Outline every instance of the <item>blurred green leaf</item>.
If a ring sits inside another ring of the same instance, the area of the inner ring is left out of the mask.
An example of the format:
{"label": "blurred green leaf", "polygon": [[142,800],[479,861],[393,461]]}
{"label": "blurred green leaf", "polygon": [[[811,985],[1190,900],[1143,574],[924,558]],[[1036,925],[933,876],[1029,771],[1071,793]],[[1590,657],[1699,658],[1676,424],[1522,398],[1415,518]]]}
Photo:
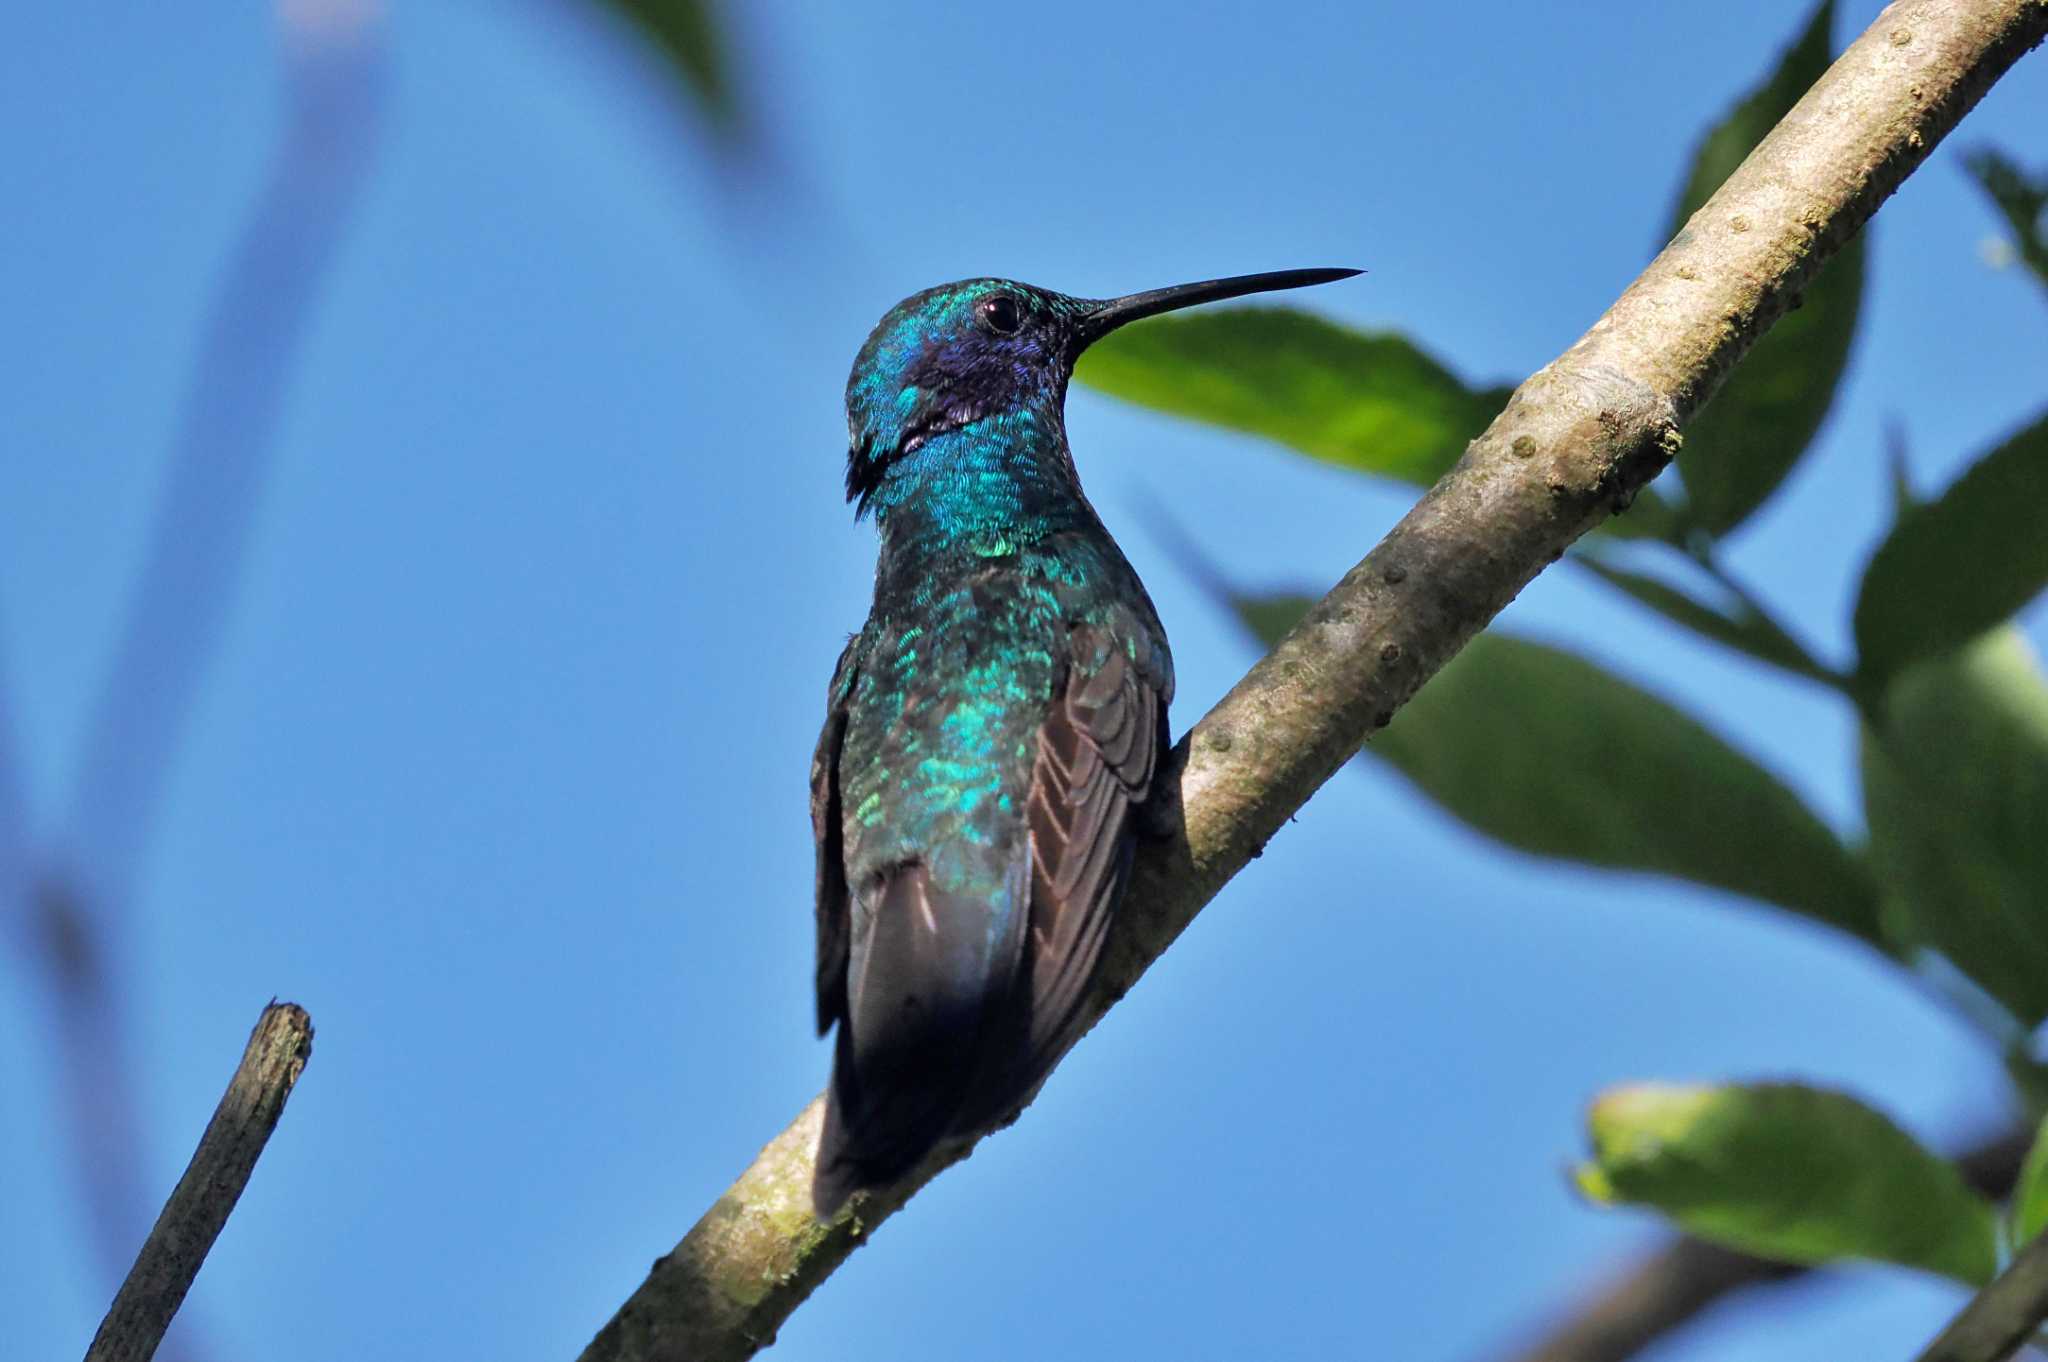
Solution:
{"label": "blurred green leaf", "polygon": [[1937,949],[2029,1027],[2048,1017],[2048,683],[2024,638],[2008,626],[1988,634],[1956,653],[1911,667],[1891,684],[1863,741],[1863,781],[1872,857],[1885,888],[1887,933],[1902,943]]}
{"label": "blurred green leaf", "polygon": [[1904,511],[1866,569],[1854,615],[1862,675],[1875,686],[1915,660],[1949,650],[2004,621],[2048,586],[2048,411],[1971,466],[1937,498]]}
{"label": "blurred green leaf", "polygon": [[[1608,867],[1678,876],[1788,908],[1875,942],[1879,933],[1875,890],[1857,860],[1788,788],[1684,713],[1571,653],[1487,632],[1469,643],[1364,750],[1393,764],[1431,798],[1475,829],[1523,851]],[[1270,643],[1313,603],[1304,597],[1235,598],[1241,618]]]}
{"label": "blurred green leaf", "polygon": [[2041,284],[2048,287],[2048,238],[2044,238],[2042,227],[2044,209],[2048,209],[2048,176],[2031,177],[2005,155],[1988,147],[1967,155],[1964,166],[1991,198],[2014,234],[2016,254]]}
{"label": "blurred green leaf", "polygon": [[[1151,409],[1263,437],[1339,467],[1427,487],[1444,475],[1505,405],[1513,387],[1471,388],[1439,361],[1398,333],[1363,333],[1293,308],[1245,307],[1162,316],[1121,329],[1083,352],[1075,377],[1101,392]],[[1678,527],[1673,507],[1645,488],[1627,513],[1602,524],[1622,537],[1675,538]]]}
{"label": "blurred green leaf", "polygon": [[1839,680],[1816,661],[1774,621],[1738,602],[1732,610],[1723,610],[1661,580],[1615,567],[1588,554],[1577,554],[1574,560],[1635,600],[1703,636],[1788,671],[1832,685]]}
{"label": "blurred green leaf", "polygon": [[1394,333],[1365,334],[1294,309],[1252,307],[1164,316],[1126,327],[1092,346],[1083,355],[1075,375],[1091,387],[1139,405],[1268,438],[1338,466],[1427,486],[1443,475],[1504,405],[1512,388],[1472,389],[1416,345]]}
{"label": "blurred green leaf", "polygon": [[690,95],[717,128],[730,133],[737,123],[739,110],[731,80],[728,53],[711,0],[602,0],[605,5],[629,19],[675,70]]}
{"label": "blurred green leaf", "polygon": [[1612,1089],[1596,1100],[1588,1117],[1594,1158],[1576,1173],[1580,1189],[1597,1202],[1644,1205],[1659,1211],[1691,1233],[1769,1258],[1811,1265],[1851,1257],[1887,1261],[1980,1285],[1996,1272],[1996,1217],[1990,1204],[1969,1189],[1953,1166],[1932,1154],[1880,1113],[1846,1096],[1788,1084],[1693,1086],[1645,1084]]}
{"label": "blurred green leaf", "polygon": [[[1809,445],[1827,413],[1848,357],[1863,293],[1864,263],[1863,238],[1852,239],[1808,286],[1803,299],[1760,338],[1711,402],[1688,426],[1678,460],[1687,491],[1689,519],[1698,528],[1718,536],[1739,524],[1777,488]],[[1833,0],[1824,0],[1768,79],[1710,132],[1697,153],[1672,221],[1674,236],[1752,150],[1829,66]],[[1701,230],[1729,231],[1728,223],[1704,223]]]}
{"label": "blurred green leaf", "polygon": [[2017,1245],[2028,1243],[2048,1228],[2048,1120],[2044,1120],[2026,1157],[2014,1195],[2011,1208],[2012,1242]]}

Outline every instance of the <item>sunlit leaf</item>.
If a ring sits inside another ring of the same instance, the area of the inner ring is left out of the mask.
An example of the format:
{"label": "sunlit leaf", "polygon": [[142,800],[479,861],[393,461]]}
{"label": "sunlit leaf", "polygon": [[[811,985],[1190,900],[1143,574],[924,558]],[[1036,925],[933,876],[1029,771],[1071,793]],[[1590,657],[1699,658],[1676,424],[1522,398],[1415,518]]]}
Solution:
{"label": "sunlit leaf", "polygon": [[[1678,459],[1688,498],[1689,519],[1699,528],[1716,535],[1737,526],[1777,488],[1809,445],[1828,411],[1847,360],[1860,306],[1865,269],[1862,237],[1850,241],[1808,286],[1799,306],[1779,319],[1757,342],[1711,402],[1688,426]],[[1671,224],[1674,236],[1828,67],[1833,6],[1829,0],[1816,7],[1808,24],[1768,78],[1711,131],[1698,151]],[[1728,223],[1700,222],[1692,229],[1716,233],[1733,230]]]}
{"label": "sunlit leaf", "polygon": [[1160,317],[1125,327],[1084,352],[1075,376],[1093,388],[1142,406],[1264,437],[1343,467],[1427,486],[1445,473],[1505,404],[1511,388],[1471,388],[1442,364],[1399,334],[1358,332],[1299,310],[1250,307]]}
{"label": "sunlit leaf", "polygon": [[716,125],[729,131],[736,122],[738,111],[730,74],[730,61],[716,7],[710,0],[601,0],[606,6],[629,18],[675,71],[689,95]]}
{"label": "sunlit leaf", "polygon": [[2048,413],[2044,413],[1971,466],[1937,498],[1904,511],[1866,569],[1854,616],[1862,673],[1876,685],[1911,662],[1949,650],[2005,620],[2048,587]]}
{"label": "sunlit leaf", "polygon": [[1966,168],[1992,199],[2014,234],[2014,251],[2038,282],[2048,287],[2048,236],[2043,233],[2043,212],[2048,209],[2048,176],[2031,176],[2000,152],[1985,147],[1965,157]]}
{"label": "sunlit leaf", "polygon": [[2029,1027],[2048,1017],[2048,683],[2025,640],[2009,626],[1984,636],[1956,653],[1911,667],[1892,683],[1863,742],[1863,779],[1872,857],[1885,886],[1888,930],[1904,941],[1938,950]]}
{"label": "sunlit leaf", "polygon": [[[1873,941],[1879,937],[1875,889],[1858,861],[1788,788],[1686,714],[1570,652],[1488,632],[1471,641],[1366,747],[1366,752],[1395,766],[1433,800],[1481,832],[1526,852],[1607,867],[1676,876],[1791,909]],[[1277,638],[1311,603],[1303,597],[1238,597],[1232,603],[1246,623],[1268,640]]]}
{"label": "sunlit leaf", "polygon": [[1836,678],[1816,665],[1803,647],[1769,619],[1737,603],[1726,609],[1703,601],[1657,578],[1625,570],[1583,553],[1573,560],[1647,607],[1709,639],[1796,674],[1833,684]]}
{"label": "sunlit leaf", "polygon": [[1933,1155],[1883,1115],[1844,1095],[1788,1084],[1693,1086],[1645,1084],[1613,1089],[1596,1100],[1588,1117],[1594,1159],[1577,1170],[1578,1186],[1596,1202],[1653,1207],[1690,1233],[1769,1258],[1810,1265],[1854,1257],[1901,1264],[1979,1285],[1996,1271],[1996,1216],[1990,1204],[1967,1187],[1953,1165]]}

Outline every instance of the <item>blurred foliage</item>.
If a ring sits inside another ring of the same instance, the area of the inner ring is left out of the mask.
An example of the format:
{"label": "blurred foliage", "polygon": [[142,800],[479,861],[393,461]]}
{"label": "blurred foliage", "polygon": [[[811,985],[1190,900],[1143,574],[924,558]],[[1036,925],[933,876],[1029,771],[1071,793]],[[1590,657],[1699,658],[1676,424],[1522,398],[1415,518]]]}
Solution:
{"label": "blurred foliage", "polygon": [[[1625,518],[1638,542],[1582,545],[1574,560],[1621,595],[1715,645],[1823,687],[1859,719],[1867,844],[1845,843],[1770,771],[1677,707],[1567,651],[1491,632],[1472,642],[1364,748],[1478,833],[1520,851],[1587,865],[1673,876],[1792,912],[1879,948],[1915,987],[1947,996],[2005,1055],[2023,1106],[2042,1097],[2022,1040],[2048,1013],[2048,679],[2009,618],[2048,587],[2048,414],[1981,456],[1938,497],[1915,501],[1893,441],[1894,523],[1864,573],[1854,614],[1854,664],[1823,662],[1724,567],[1722,543],[1780,484],[1813,441],[1850,355],[1863,286],[1862,247],[1853,241],[1763,338],[1687,431],[1677,471],[1684,490]],[[1596,1106],[1584,1186],[1600,1200],[1648,1205],[1694,1233],[1795,1262],[1877,1258],[1981,1282],[1999,1251],[1993,1211],[1887,1119],[1838,1094],[1780,1086],[1624,1090]],[[1095,347],[1078,376],[1102,390],[1162,411],[1262,436],[1346,470],[1423,486],[1445,472],[1506,401],[1507,389],[1470,385],[1409,338],[1358,332],[1287,309],[1259,308],[1141,322]],[[1828,64],[1832,4],[1822,2],[1764,82],[1704,137],[1673,210],[1673,231],[1719,228],[1693,215]],[[1277,641],[1311,606],[1307,595],[1242,590],[1183,543],[1195,575],[1262,641]],[[1989,151],[1970,163],[2038,271],[2043,190]],[[2048,1223],[2048,1153],[2038,1152],[2012,1217],[2023,1234]]]}
{"label": "blurred foliage", "polygon": [[1798,641],[1758,607],[1739,598],[1728,608],[1705,601],[1652,575],[1626,570],[1588,552],[1577,560],[1597,576],[1649,608],[1707,638],[1772,665],[1815,680],[1832,683],[1840,679],[1812,657]]}
{"label": "blurred foliage", "polygon": [[[1442,476],[1502,409],[1513,388],[1470,385],[1417,344],[1395,333],[1362,333],[1290,307],[1253,306],[1229,310],[1171,314],[1124,328],[1084,351],[1075,373],[1080,382],[1143,407],[1263,437],[1338,467],[1426,487]],[[1663,535],[1674,531],[1675,514],[1654,492],[1644,488],[1627,519],[1611,522],[1615,534]]]}
{"label": "blurred foliage", "polygon": [[2003,621],[2048,587],[2048,537],[2042,522],[2048,511],[2048,410],[2033,422],[1975,462],[1936,499],[1903,512],[1865,570],[1853,620],[1861,668],[1869,682],[1881,684],[1915,660],[1953,649]]}
{"label": "blurred foliage", "polygon": [[[1802,912],[1874,942],[1879,939],[1877,891],[1858,858],[1775,777],[1683,712],[1570,652],[1499,634],[1482,634],[1458,654],[1368,746],[1441,806],[1484,833],[1521,850],[1594,865],[1678,876]],[[1272,642],[1314,603],[1305,596],[1238,600],[1235,607]]]}
{"label": "blurred foliage", "polygon": [[2015,255],[2044,287],[2048,287],[2048,237],[2044,237],[2043,224],[2044,210],[2048,210],[2048,175],[2030,176],[2011,160],[1992,148],[1977,151],[1965,159],[1966,169],[1985,191],[2005,219],[2013,234]]}
{"label": "blurred foliage", "polygon": [[716,129],[729,134],[738,127],[740,111],[733,84],[730,58],[715,7],[709,0],[602,0],[603,6],[629,19],[678,76],[683,89]]}
{"label": "blurred foliage", "polygon": [[1929,1152],[1883,1115],[1846,1096],[1794,1085],[1675,1086],[1648,1084],[1612,1089],[1595,1101],[1588,1117],[1594,1159],[1577,1169],[1576,1183],[1594,1201],[1652,1206],[1695,1234],[1777,1260],[1810,1265],[1852,1257],[1886,1261],[1981,1285],[1995,1273],[1999,1248],[1996,1216],[1990,1204],[1968,1188],[1953,1165]]}
{"label": "blurred foliage", "polygon": [[2029,1028],[2048,1016],[2048,683],[2021,634],[2008,627],[1991,633],[1957,654],[1920,664],[1897,677],[1866,718],[1863,752],[1864,795],[1872,858],[1885,885],[1887,931],[1897,941],[1939,950]]}

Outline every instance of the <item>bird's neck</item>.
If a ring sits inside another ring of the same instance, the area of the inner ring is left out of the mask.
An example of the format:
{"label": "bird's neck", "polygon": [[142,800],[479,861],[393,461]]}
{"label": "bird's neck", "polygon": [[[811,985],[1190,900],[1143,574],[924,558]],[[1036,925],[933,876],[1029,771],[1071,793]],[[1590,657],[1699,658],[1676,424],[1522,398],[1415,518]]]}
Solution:
{"label": "bird's neck", "polygon": [[1056,532],[1095,522],[1077,482],[1060,415],[1022,408],[935,435],[893,463],[871,499],[882,544],[881,571],[885,578],[908,572],[929,572],[1012,554]]}

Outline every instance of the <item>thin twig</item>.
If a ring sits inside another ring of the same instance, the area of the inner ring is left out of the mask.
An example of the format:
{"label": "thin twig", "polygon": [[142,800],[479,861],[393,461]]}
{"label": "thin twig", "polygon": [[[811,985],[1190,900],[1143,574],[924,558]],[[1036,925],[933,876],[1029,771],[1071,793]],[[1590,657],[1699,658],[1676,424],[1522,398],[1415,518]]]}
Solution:
{"label": "thin twig", "polygon": [[1918,1358],[1916,1362],[2002,1362],[2013,1355],[2048,1317],[2048,1234],[2037,1238],[2018,1254],[2005,1271],[1976,1294]]}
{"label": "thin twig", "polygon": [[[1112,1005],[1219,890],[1404,701],[1575,539],[1626,503],[1676,452],[1679,425],[1702,405],[1745,351],[2001,74],[2048,31],[2048,0],[1899,0],[1848,50],[1603,317],[1569,351],[1528,380],[1461,461],[1176,748],[1179,827],[1141,848],[1089,1006],[1096,1017]],[[585,1362],[724,1362],[749,1356],[770,1341],[783,1320],[883,1220],[964,1149],[942,1153],[884,1195],[856,1198],[836,1222],[818,1224],[807,1210],[819,1107],[815,1101],[776,1139],[637,1289],[584,1353]]]}
{"label": "thin twig", "polygon": [[86,1362],[149,1362],[242,1192],[311,1053],[313,1030],[308,1014],[295,1004],[274,1002],[267,1006],[253,1031],[244,1054],[184,1174],[165,1205],[86,1354]]}
{"label": "thin twig", "polygon": [[1513,1354],[1517,1362],[1624,1362],[1697,1318],[1710,1307],[1739,1290],[1804,1279],[1806,1269],[1758,1258],[1696,1239],[1680,1237],[1626,1269],[1528,1351]]}

